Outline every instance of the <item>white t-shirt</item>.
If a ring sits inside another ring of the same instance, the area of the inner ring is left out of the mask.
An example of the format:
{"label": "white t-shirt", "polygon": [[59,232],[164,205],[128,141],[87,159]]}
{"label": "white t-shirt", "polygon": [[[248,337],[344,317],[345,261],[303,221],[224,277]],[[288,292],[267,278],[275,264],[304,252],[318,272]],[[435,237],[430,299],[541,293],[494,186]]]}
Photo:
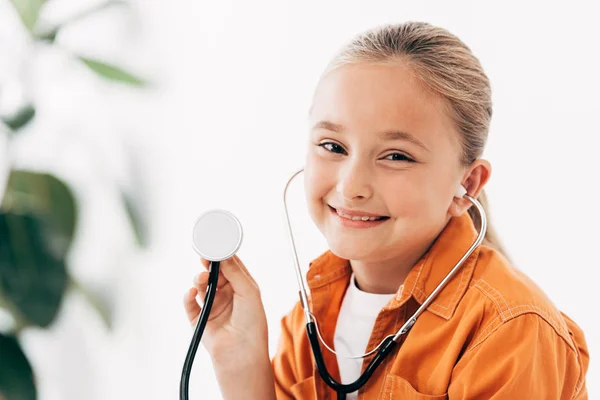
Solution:
{"label": "white t-shirt", "polygon": [[[354,274],[351,274],[350,283],[343,299],[334,334],[334,347],[338,355],[337,359],[342,383],[346,384],[354,382],[360,375],[363,358],[353,359],[342,357],[344,355],[356,356],[361,355],[373,349],[366,349],[369,340],[374,326],[375,321],[379,312],[396,294],[375,294],[362,291],[356,285]],[[357,398],[357,391],[347,395],[348,400]]]}

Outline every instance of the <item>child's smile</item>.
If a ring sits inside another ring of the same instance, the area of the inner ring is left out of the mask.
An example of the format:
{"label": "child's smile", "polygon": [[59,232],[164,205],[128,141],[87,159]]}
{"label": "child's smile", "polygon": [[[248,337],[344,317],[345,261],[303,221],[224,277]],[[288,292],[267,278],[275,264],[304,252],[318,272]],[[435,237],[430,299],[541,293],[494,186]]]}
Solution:
{"label": "child's smile", "polygon": [[356,211],[339,208],[336,209],[329,205],[332,216],[343,226],[347,228],[364,229],[372,228],[380,225],[390,218],[386,216],[374,216],[370,213],[360,211]]}

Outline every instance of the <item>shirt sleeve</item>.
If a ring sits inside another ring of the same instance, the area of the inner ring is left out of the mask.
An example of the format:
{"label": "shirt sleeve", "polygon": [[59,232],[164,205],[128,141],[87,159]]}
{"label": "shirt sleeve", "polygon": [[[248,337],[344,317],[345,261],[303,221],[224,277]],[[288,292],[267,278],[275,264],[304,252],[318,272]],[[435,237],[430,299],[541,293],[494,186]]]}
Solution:
{"label": "shirt sleeve", "polygon": [[548,323],[540,316],[534,313],[521,315],[501,324],[481,341],[464,354],[453,370],[448,395],[450,400],[467,399],[516,399],[520,398],[541,399],[582,400],[587,398],[587,392],[585,388],[585,368],[587,364],[580,354],[576,343],[575,348]]}
{"label": "shirt sleeve", "polygon": [[277,352],[271,361],[275,383],[276,395],[277,400],[291,400],[295,399],[290,389],[295,382],[294,361],[294,351],[292,331],[292,320],[294,311],[283,317],[281,321],[281,333],[279,339]]}

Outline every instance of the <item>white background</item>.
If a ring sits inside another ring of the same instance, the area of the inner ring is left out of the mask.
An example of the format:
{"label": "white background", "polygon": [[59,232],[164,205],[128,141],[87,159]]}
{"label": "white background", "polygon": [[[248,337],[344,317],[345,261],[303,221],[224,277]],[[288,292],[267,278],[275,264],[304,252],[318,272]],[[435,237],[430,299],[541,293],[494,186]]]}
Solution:
{"label": "white background", "polygon": [[[29,140],[24,136],[15,160],[23,165],[55,170],[79,186],[82,205],[79,235],[70,257],[72,273],[87,284],[112,284],[117,310],[116,329],[106,333],[95,313],[73,294],[67,298],[59,319],[50,331],[28,330],[23,342],[38,374],[41,400],[116,399],[177,399],[181,370],[192,332],[182,308],[182,297],[201,265],[189,242],[194,219],[208,208],[224,208],[234,213],[244,225],[244,242],[238,254],[260,285],[268,317],[272,355],[277,344],[280,318],[297,302],[297,289],[284,221],[282,191],[289,176],[303,165],[308,106],[319,75],[336,50],[358,32],[383,23],[421,20],[444,27],[462,39],[479,58],[493,85],[494,116],[485,155],[494,168],[487,190],[491,205],[490,218],[515,264],[538,283],[560,310],[570,315],[584,330],[592,356],[587,380],[591,399],[600,394],[595,356],[600,346],[600,326],[596,317],[600,212],[599,171],[600,59],[598,55],[598,7],[592,2],[570,2],[567,7],[541,2],[267,1],[137,1],[128,17],[114,10],[62,33],[60,45],[114,61],[154,80],[154,88],[140,92],[91,80],[86,84],[75,78],[84,73],[52,53],[36,59],[34,72],[40,109]],[[145,181],[144,206],[152,216],[151,249],[142,253],[130,251],[131,239],[106,177],[128,177],[122,142],[135,151]],[[292,214],[303,266],[327,248],[303,206],[300,177],[290,190]],[[189,398],[220,399],[209,356],[200,348],[193,368]],[[22,45],[9,28],[6,0],[0,0],[0,46],[12,45],[14,57],[23,57]],[[48,15],[66,13],[81,2],[58,0]],[[4,60],[4,77],[18,68]],[[84,156],[91,145],[96,157]]]}

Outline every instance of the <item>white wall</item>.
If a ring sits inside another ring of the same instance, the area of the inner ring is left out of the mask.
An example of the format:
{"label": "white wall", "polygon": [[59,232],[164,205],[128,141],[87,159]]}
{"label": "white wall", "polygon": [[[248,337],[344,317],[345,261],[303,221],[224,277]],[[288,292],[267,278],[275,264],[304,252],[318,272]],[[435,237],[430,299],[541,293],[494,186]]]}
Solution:
{"label": "white wall", "polygon": [[[558,307],[569,315],[584,329],[593,358],[587,378],[591,399],[600,395],[595,355],[600,346],[600,327],[594,313],[596,281],[600,264],[596,255],[600,237],[598,134],[600,60],[598,53],[597,5],[582,1],[569,3],[568,8],[543,2],[491,2],[305,1],[255,1],[183,2],[138,1],[139,23],[144,34],[142,50],[109,41],[120,51],[114,56],[160,78],[159,92],[142,96],[114,91],[105,98],[84,97],[92,103],[72,107],[89,110],[94,101],[111,117],[109,121],[95,114],[87,114],[135,144],[144,164],[149,186],[149,208],[154,212],[153,249],[144,255],[126,253],[106,274],[106,265],[94,260],[95,269],[79,267],[79,275],[86,278],[113,276],[118,278],[119,325],[114,336],[99,334],[93,314],[72,305],[60,325],[87,345],[85,356],[96,364],[79,380],[77,362],[83,361],[73,355],[60,359],[71,378],[50,379],[56,355],[46,346],[48,333],[31,334],[30,343],[40,370],[46,371],[41,399],[176,399],[182,366],[192,333],[182,309],[182,296],[201,267],[190,243],[192,225],[198,214],[212,207],[225,208],[238,216],[244,227],[244,243],[238,253],[261,286],[270,328],[270,347],[275,351],[280,319],[298,299],[292,260],[284,225],[282,192],[287,179],[304,161],[305,118],[316,80],[335,50],[359,31],[383,23],[421,19],[449,29],[467,43],[481,61],[493,85],[494,114],[486,155],[494,167],[488,187],[492,221],[516,264],[543,288]],[[86,235],[73,254],[79,266],[96,256],[99,242],[122,243],[122,238],[101,236],[115,213],[90,193],[87,205],[96,215],[88,218]],[[290,194],[297,200],[292,208],[303,266],[326,248],[304,209],[299,181]],[[201,347],[193,365],[190,398],[220,399],[209,358]],[[88,182],[89,192],[101,196],[101,190]],[[67,394],[57,394],[70,382],[74,384]],[[86,180],[72,169],[73,179]],[[74,327],[86,333],[76,335]]]}

